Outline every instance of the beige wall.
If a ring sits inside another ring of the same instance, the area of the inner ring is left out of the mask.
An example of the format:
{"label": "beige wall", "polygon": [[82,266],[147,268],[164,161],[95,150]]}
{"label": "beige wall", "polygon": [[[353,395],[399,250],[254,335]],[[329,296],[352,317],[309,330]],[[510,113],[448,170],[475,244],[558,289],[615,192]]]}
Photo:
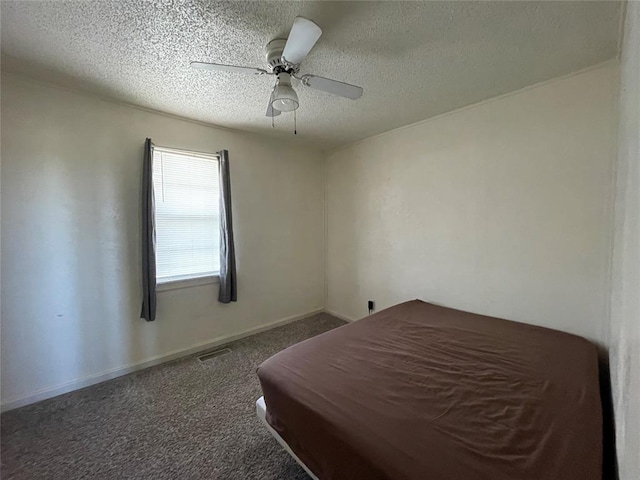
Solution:
{"label": "beige wall", "polygon": [[618,63],[612,62],[592,70],[563,78],[366,140],[333,153],[328,159],[327,188],[328,251],[327,255],[328,309],[344,317],[359,318],[366,314],[366,300],[375,299],[378,310],[402,301],[416,298],[456,308],[569,331],[603,343],[606,338],[612,215],[612,172],[615,149],[615,100],[618,78]]}
{"label": "beige wall", "polygon": [[611,332],[609,341],[618,456],[620,480],[637,480],[640,476],[640,193],[640,2],[629,2],[627,6],[625,30],[622,53],[620,102],[619,144],[614,252],[612,292]]}
{"label": "beige wall", "polygon": [[[135,364],[322,308],[324,291],[323,264],[323,157],[318,152],[247,134],[234,133],[101,100],[10,75],[2,75],[2,204],[2,403],[14,406],[86,384]],[[140,321],[140,250],[139,219],[142,146],[147,135],[158,145],[211,152],[226,148],[230,153],[239,286],[239,303],[227,305],[218,304],[215,284],[159,293],[157,322]]]}

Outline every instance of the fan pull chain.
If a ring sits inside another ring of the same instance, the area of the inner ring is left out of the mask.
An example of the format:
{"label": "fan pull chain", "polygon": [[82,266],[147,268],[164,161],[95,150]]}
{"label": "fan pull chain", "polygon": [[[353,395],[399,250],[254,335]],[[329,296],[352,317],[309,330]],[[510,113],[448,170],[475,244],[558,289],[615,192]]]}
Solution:
{"label": "fan pull chain", "polygon": [[296,113],[297,109],[295,110],[294,111],[294,135],[297,135],[297,118]]}

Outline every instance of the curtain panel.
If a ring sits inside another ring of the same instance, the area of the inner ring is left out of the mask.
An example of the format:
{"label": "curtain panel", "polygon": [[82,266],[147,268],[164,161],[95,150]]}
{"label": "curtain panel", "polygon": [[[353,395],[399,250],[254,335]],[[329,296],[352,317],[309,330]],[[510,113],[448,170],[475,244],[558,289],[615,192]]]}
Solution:
{"label": "curtain panel", "polygon": [[222,303],[237,302],[237,281],[234,240],[233,231],[230,176],[229,161],[229,155],[227,150],[223,150],[219,152],[220,206],[220,279],[218,300]]}
{"label": "curtain panel", "polygon": [[142,281],[143,295],[141,317],[148,321],[154,321],[156,316],[156,308],[157,304],[156,291],[156,256],[155,251],[156,241],[154,195],[153,182],[153,143],[148,137],[145,142],[144,150],[142,176],[142,213],[141,224],[142,230],[141,234],[142,246]]}

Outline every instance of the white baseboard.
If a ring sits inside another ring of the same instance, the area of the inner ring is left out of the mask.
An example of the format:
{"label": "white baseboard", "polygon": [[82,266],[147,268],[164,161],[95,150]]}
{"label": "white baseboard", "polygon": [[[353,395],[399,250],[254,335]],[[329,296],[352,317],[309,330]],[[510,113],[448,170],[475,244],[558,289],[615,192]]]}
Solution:
{"label": "white baseboard", "polygon": [[358,318],[355,318],[347,316],[331,310],[325,309],[324,312],[337,318],[350,323],[359,320]]}
{"label": "white baseboard", "polygon": [[230,335],[216,338],[200,343],[185,349],[177,350],[153,357],[140,363],[126,365],[118,368],[79,379],[63,384],[38,391],[25,397],[7,400],[0,405],[0,410],[3,412],[31,404],[105,381],[190,355],[225,344],[293,322],[326,311],[321,308],[309,312],[288,317],[255,327]]}

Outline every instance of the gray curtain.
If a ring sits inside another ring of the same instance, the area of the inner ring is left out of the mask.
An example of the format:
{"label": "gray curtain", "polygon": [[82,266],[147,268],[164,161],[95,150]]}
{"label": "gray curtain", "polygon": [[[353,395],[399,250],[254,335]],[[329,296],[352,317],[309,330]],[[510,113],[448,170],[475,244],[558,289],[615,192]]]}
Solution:
{"label": "gray curtain", "polygon": [[229,157],[227,149],[218,152],[220,160],[219,165],[220,191],[220,276],[219,295],[218,300],[222,303],[237,302],[237,281],[232,220],[231,189],[230,182]]}
{"label": "gray curtain", "polygon": [[141,317],[148,321],[154,321],[156,316],[156,286],[155,225],[154,193],[153,188],[153,144],[151,139],[147,138],[145,144],[143,162],[142,191],[142,217],[141,221],[142,229],[142,264],[143,296]]}

